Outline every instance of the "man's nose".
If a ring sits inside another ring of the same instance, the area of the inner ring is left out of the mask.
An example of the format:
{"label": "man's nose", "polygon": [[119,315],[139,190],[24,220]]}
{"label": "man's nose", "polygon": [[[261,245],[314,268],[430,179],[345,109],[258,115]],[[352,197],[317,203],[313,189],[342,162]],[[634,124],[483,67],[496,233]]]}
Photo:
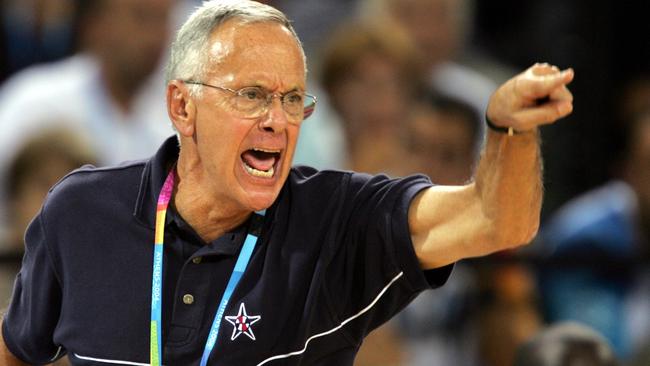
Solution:
{"label": "man's nose", "polygon": [[286,128],[288,121],[286,113],[283,108],[281,96],[277,95],[271,95],[269,103],[267,107],[267,111],[263,117],[260,123],[261,128],[267,131],[276,133],[283,132]]}

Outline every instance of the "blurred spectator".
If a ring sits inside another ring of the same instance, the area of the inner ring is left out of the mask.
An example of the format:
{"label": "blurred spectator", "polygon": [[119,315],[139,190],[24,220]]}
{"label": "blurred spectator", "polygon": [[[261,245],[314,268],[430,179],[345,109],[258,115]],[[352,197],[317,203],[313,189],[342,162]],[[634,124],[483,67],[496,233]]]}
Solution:
{"label": "blurred spectator", "polygon": [[617,366],[618,363],[608,342],[599,334],[590,328],[577,323],[568,322],[558,324],[548,327],[518,349],[516,359],[513,366]]}
{"label": "blurred spectator", "polygon": [[[9,302],[14,280],[20,268],[20,259],[24,250],[23,241],[23,235],[29,223],[39,210],[48,191],[57,181],[71,171],[85,164],[95,164],[95,158],[89,146],[72,131],[59,130],[43,131],[26,142],[11,163],[6,177],[9,197],[9,209],[11,213],[10,234],[8,245],[3,251],[4,258],[15,258],[15,263],[4,263],[0,268],[0,291],[1,307],[5,308]],[[52,365],[65,366],[69,364],[66,356]]]}
{"label": "blurred spectator", "polygon": [[[416,108],[422,77],[418,53],[408,37],[401,29],[390,24],[365,22],[344,24],[335,32],[324,51],[322,69],[320,76],[330,102],[341,119],[348,151],[348,168],[369,173],[384,173],[395,176],[413,173],[417,167],[416,160],[410,159],[406,145],[410,121]],[[380,361],[387,365],[403,365],[404,352],[392,322],[372,332],[363,344],[354,365],[375,365]]]}
{"label": "blurred spectator", "polygon": [[8,208],[11,213],[10,217],[8,241],[0,252],[6,261],[0,268],[0,307],[7,305],[11,294],[13,281],[20,267],[20,259],[24,250],[23,243],[23,235],[29,223],[38,211],[49,189],[63,176],[74,169],[86,164],[95,162],[94,156],[88,146],[73,131],[55,130],[48,130],[34,136],[26,142],[10,163],[7,174],[4,178],[8,191]]}
{"label": "blurred spectator", "polygon": [[68,55],[72,52],[73,42],[74,4],[73,0],[5,0],[0,3],[0,53],[1,57],[0,66],[0,82],[14,72],[36,63],[56,60]]}
{"label": "blurred spectator", "polygon": [[[404,337],[405,365],[416,366],[459,365],[466,366],[479,364],[477,351],[478,345],[476,320],[472,313],[478,293],[476,272],[473,266],[466,261],[456,264],[453,275],[445,286],[435,291],[422,293],[397,317],[399,334]],[[471,177],[475,158],[474,147],[478,132],[476,113],[471,107],[462,102],[447,97],[430,95],[426,97],[422,106],[416,109],[410,123],[404,126],[407,132],[408,160],[415,163],[415,171],[425,173],[435,184],[456,185],[466,183]]]}
{"label": "blurred spectator", "polygon": [[553,266],[544,271],[543,286],[546,313],[550,321],[574,319],[592,326],[609,339],[620,357],[627,358],[650,340],[650,271],[647,266],[650,256],[650,168],[650,100],[645,109],[632,109],[633,115],[626,115],[627,120],[619,126],[627,135],[620,166],[620,180],[614,180],[571,201],[557,212],[544,229],[540,238],[542,242],[552,254],[550,262]]}
{"label": "blurred spectator", "polygon": [[[513,75],[513,72],[493,61],[489,61],[479,53],[470,53],[469,40],[472,31],[473,19],[473,0],[366,0],[362,2],[361,11],[364,16],[372,18],[383,18],[398,23],[406,29],[423,54],[429,74],[430,84],[437,93],[457,99],[471,105],[480,118],[476,122],[481,130],[481,137],[484,130],[482,119],[490,96],[498,84],[506,80],[506,75]],[[477,66],[490,64],[483,69],[490,70],[492,79],[476,69]],[[470,67],[467,59],[472,61]],[[476,151],[480,147],[477,142]]]}
{"label": "blurred spectator", "polygon": [[45,131],[26,142],[10,164],[6,178],[9,203],[9,209],[11,213],[10,227],[11,231],[9,246],[12,251],[23,252],[23,235],[29,223],[39,210],[48,191],[58,180],[71,171],[85,164],[95,164],[96,161],[90,147],[71,131],[59,130]]}
{"label": "blurred spectator", "polygon": [[173,0],[78,0],[80,53],[58,62],[29,68],[9,79],[0,91],[0,174],[5,174],[8,164],[27,139],[45,129],[64,127],[71,128],[88,140],[96,152],[99,164],[108,164],[143,157],[153,153],[162,140],[172,133],[166,112],[161,74],[156,72],[167,40]]}
{"label": "blurred spectator", "polygon": [[444,185],[462,185],[471,179],[475,162],[474,146],[479,134],[479,129],[476,123],[478,118],[474,110],[469,105],[451,98],[431,95],[428,105],[424,106],[417,111],[408,130],[408,141],[409,151],[413,158],[419,160],[420,166],[417,170],[429,176],[434,183]]}
{"label": "blurred spectator", "polygon": [[399,28],[388,23],[355,23],[346,25],[335,32],[324,53],[321,80],[332,105],[341,117],[346,137],[349,160],[349,168],[372,173],[386,173],[394,175],[402,175],[413,171],[416,167],[407,156],[408,152],[405,148],[405,141],[411,118],[418,105],[422,79],[420,60],[416,50],[405,33]]}
{"label": "blurred spectator", "polygon": [[533,336],[542,327],[542,318],[538,308],[538,292],[533,273],[525,264],[514,262],[505,262],[482,266],[478,276],[482,290],[482,298],[477,310],[478,326],[478,348],[480,365],[493,366],[511,366],[515,357],[515,353],[519,344]]}

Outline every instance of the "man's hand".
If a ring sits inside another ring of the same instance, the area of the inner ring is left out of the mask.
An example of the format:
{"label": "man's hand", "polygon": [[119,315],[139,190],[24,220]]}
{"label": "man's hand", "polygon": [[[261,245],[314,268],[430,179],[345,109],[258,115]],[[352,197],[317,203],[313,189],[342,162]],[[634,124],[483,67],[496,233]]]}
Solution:
{"label": "man's hand", "polygon": [[565,86],[573,80],[574,72],[571,68],[561,71],[555,66],[547,64],[535,64],[525,71],[504,83],[492,96],[488,105],[487,116],[492,123],[500,127],[513,128],[516,132],[521,132],[533,130],[540,125],[552,123],[569,114],[573,108],[573,96]]}

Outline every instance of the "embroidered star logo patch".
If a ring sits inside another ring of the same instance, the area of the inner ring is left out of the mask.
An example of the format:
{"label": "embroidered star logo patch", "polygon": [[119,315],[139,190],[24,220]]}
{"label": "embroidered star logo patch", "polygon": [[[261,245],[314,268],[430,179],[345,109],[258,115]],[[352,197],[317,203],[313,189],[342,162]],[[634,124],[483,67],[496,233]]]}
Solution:
{"label": "embroidered star logo patch", "polygon": [[231,337],[231,341],[234,340],[242,334],[244,334],[253,340],[256,340],[255,336],[251,327],[251,325],[257,322],[261,319],[260,315],[254,315],[249,316],[246,311],[245,304],[241,303],[237,316],[225,316],[225,318],[228,322],[234,326],[233,332]]}

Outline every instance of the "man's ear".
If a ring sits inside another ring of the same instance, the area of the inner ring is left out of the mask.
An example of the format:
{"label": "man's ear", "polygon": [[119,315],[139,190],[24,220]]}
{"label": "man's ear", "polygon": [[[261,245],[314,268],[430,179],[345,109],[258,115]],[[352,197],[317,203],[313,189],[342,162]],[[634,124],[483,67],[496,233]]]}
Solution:
{"label": "man's ear", "polygon": [[192,137],[195,130],[195,126],[196,108],[194,103],[190,96],[189,89],[183,82],[177,80],[173,80],[168,83],[166,97],[168,114],[177,131],[181,136]]}

